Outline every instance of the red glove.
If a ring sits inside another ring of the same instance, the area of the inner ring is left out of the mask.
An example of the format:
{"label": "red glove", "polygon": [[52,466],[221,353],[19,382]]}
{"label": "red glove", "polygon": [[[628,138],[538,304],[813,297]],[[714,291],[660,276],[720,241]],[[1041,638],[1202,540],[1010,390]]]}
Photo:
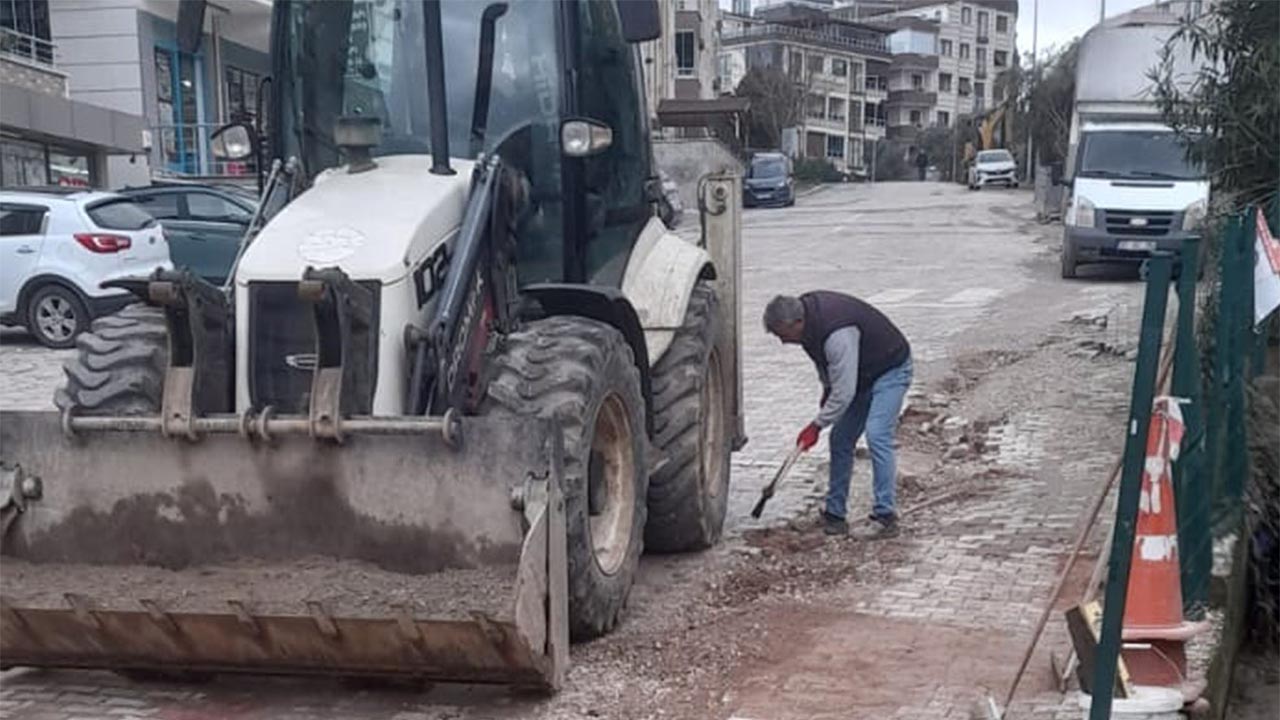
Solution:
{"label": "red glove", "polygon": [[813,447],[818,441],[821,429],[817,424],[811,422],[802,430],[797,438],[796,444],[803,450],[807,451]]}

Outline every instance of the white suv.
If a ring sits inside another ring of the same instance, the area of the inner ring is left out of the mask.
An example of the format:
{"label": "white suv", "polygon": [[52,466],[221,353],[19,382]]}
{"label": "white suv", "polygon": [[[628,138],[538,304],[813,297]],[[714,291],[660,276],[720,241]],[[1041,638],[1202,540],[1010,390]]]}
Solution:
{"label": "white suv", "polygon": [[168,244],[159,224],[133,201],[116,194],[91,191],[38,191],[0,191],[0,323],[25,326],[41,344],[55,348],[72,347],[78,334],[88,328],[92,318],[116,311],[134,300],[132,295],[118,288],[102,289],[103,282],[129,277],[145,277],[158,268],[172,268]]}

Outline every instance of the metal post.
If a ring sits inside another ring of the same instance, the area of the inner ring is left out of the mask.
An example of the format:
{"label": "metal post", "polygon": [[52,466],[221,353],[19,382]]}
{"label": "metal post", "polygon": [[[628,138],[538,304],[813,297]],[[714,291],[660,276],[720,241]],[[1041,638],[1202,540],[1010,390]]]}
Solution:
{"label": "metal post", "polygon": [[1183,241],[1177,291],[1179,303],[1172,383],[1172,394],[1184,401],[1182,408],[1185,430],[1178,461],[1172,467],[1178,525],[1178,541],[1184,614],[1191,620],[1202,620],[1208,599],[1208,588],[1212,564],[1212,549],[1210,535],[1212,499],[1204,476],[1205,434],[1201,369],[1195,329],[1196,282],[1199,264],[1200,238],[1189,238]]}
{"label": "metal post", "polygon": [[1224,455],[1226,480],[1226,498],[1232,513],[1229,520],[1234,524],[1239,516],[1246,478],[1249,471],[1245,422],[1245,370],[1249,360],[1247,342],[1252,333],[1252,306],[1253,240],[1256,235],[1256,213],[1246,211],[1241,223],[1235,225],[1236,232],[1228,234],[1225,240],[1224,260],[1230,261],[1232,274],[1222,276],[1224,293],[1230,288],[1232,299],[1229,315],[1224,309],[1219,315],[1218,323],[1227,329],[1227,362],[1225,378],[1226,404]]}
{"label": "metal post", "polygon": [[[1038,42],[1038,0],[1034,0],[1033,9],[1033,43],[1031,57],[1031,74],[1033,86],[1036,81]],[[1025,177],[1027,183],[1031,183],[1033,178],[1034,137],[1031,124],[1028,120],[1027,137],[1028,135],[1027,147],[1026,172]]]}
{"label": "metal post", "polygon": [[1135,535],[1142,476],[1157,373],[1173,258],[1166,254],[1152,257],[1147,263],[1147,283],[1139,345],[1127,430],[1105,595],[1102,627],[1095,663],[1089,720],[1109,720],[1121,642],[1121,632]]}

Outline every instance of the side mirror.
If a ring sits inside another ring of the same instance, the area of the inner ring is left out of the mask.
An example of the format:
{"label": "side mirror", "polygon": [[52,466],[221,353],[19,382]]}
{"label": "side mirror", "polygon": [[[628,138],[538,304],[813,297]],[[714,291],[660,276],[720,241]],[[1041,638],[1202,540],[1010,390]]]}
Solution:
{"label": "side mirror", "polygon": [[610,127],[597,121],[585,119],[569,119],[564,121],[561,127],[561,141],[563,155],[570,157],[586,157],[598,154],[609,148],[612,143],[612,131]]}
{"label": "side mirror", "polygon": [[659,0],[628,0],[624,2],[619,2],[617,6],[623,37],[628,43],[636,43],[658,39],[661,33],[661,21],[659,9]]}
{"label": "side mirror", "polygon": [[241,123],[233,123],[218,128],[210,137],[211,151],[217,159],[227,161],[235,161],[244,160],[254,155],[256,143],[256,132],[248,125]]}

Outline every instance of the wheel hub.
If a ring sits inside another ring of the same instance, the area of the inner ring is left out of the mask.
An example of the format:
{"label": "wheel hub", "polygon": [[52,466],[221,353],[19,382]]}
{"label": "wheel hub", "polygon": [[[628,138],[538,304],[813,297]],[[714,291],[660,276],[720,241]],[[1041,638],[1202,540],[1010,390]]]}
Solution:
{"label": "wheel hub", "polygon": [[632,432],[624,401],[616,394],[610,394],[604,400],[597,415],[593,433],[587,480],[588,523],[594,556],[602,571],[610,575],[618,571],[624,563],[630,542],[635,509],[634,475],[636,470]]}

